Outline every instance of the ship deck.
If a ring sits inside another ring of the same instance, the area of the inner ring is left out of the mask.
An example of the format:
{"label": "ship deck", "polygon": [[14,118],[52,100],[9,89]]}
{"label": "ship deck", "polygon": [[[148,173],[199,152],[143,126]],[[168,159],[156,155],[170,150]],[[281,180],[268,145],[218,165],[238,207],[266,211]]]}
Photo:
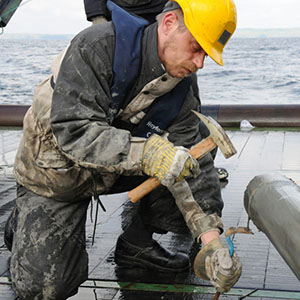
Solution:
{"label": "ship deck", "polygon": [[[129,203],[124,195],[101,197],[107,212],[99,211],[98,221],[94,244],[92,245],[93,225],[89,217],[86,225],[87,237],[87,248],[89,255],[89,278],[80,288],[78,294],[70,298],[74,300],[92,300],[99,299],[103,300],[160,299],[181,299],[190,300],[213,299],[215,291],[208,282],[203,281],[196,277],[192,269],[187,272],[178,274],[162,274],[154,273],[141,269],[121,269],[116,266],[113,259],[116,240],[138,204]],[[222,193],[225,205],[223,212],[223,221],[226,228],[233,226],[246,226],[248,219],[243,203],[243,195],[247,185],[254,176],[269,172],[279,172],[293,179],[296,183],[300,185],[300,131],[283,129],[277,130],[264,129],[245,132],[238,130],[227,130],[228,134],[238,151],[236,155],[226,161],[219,151],[216,158],[216,166],[225,167],[229,172],[229,181],[222,183]],[[225,299],[232,300],[253,298],[262,300],[275,299],[300,299],[300,288],[299,281],[264,234],[256,229],[254,224],[250,222],[250,228],[254,231],[255,235],[236,234],[234,238],[235,249],[243,264],[243,273],[239,281],[229,293],[220,296],[220,300]],[[3,242],[3,231],[5,222],[14,204],[16,184],[12,176],[12,165],[21,134],[21,130],[0,130],[0,290],[0,300],[7,300],[16,299],[9,281],[8,263],[10,255]],[[169,233],[165,235],[156,235],[155,238],[165,247],[171,250],[188,252],[192,260],[199,249],[193,242],[190,236],[184,236]]]}

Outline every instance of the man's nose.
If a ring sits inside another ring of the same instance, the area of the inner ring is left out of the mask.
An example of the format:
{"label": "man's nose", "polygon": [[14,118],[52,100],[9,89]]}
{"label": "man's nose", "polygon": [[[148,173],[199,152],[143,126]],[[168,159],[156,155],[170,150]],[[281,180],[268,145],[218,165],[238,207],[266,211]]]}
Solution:
{"label": "man's nose", "polygon": [[202,50],[196,53],[195,54],[193,59],[193,63],[195,64],[198,69],[202,69],[204,66],[204,61],[206,56],[206,52],[202,49]]}

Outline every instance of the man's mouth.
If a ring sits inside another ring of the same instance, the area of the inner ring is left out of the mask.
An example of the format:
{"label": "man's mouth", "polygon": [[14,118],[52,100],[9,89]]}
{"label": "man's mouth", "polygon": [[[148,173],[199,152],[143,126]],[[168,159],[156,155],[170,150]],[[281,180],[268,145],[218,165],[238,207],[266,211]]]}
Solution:
{"label": "man's mouth", "polygon": [[182,68],[184,68],[184,72],[189,75],[193,72],[189,69],[185,67]]}
{"label": "man's mouth", "polygon": [[186,73],[190,74],[197,71],[197,67],[194,65],[190,65],[192,66],[183,66],[183,68],[184,68]]}

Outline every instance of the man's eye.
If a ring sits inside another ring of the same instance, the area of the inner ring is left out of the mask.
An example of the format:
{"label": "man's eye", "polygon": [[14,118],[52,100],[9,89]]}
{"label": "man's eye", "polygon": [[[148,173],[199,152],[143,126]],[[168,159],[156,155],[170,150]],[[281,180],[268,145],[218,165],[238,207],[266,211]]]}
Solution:
{"label": "man's eye", "polygon": [[193,44],[193,51],[196,52],[200,52],[202,49],[202,47],[197,44]]}

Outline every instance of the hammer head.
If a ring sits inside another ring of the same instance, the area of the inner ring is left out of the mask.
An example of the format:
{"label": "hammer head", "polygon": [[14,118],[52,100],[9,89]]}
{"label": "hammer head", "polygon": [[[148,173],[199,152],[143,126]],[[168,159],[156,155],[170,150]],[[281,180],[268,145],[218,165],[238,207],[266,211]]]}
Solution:
{"label": "hammer head", "polygon": [[199,113],[199,112],[192,110],[194,114],[196,114],[201,121],[206,125],[210,133],[210,138],[212,138],[217,147],[218,147],[223,154],[225,158],[228,158],[232,156],[238,152],[236,150],[226,133],[223,129],[213,118],[204,116],[204,115]]}

